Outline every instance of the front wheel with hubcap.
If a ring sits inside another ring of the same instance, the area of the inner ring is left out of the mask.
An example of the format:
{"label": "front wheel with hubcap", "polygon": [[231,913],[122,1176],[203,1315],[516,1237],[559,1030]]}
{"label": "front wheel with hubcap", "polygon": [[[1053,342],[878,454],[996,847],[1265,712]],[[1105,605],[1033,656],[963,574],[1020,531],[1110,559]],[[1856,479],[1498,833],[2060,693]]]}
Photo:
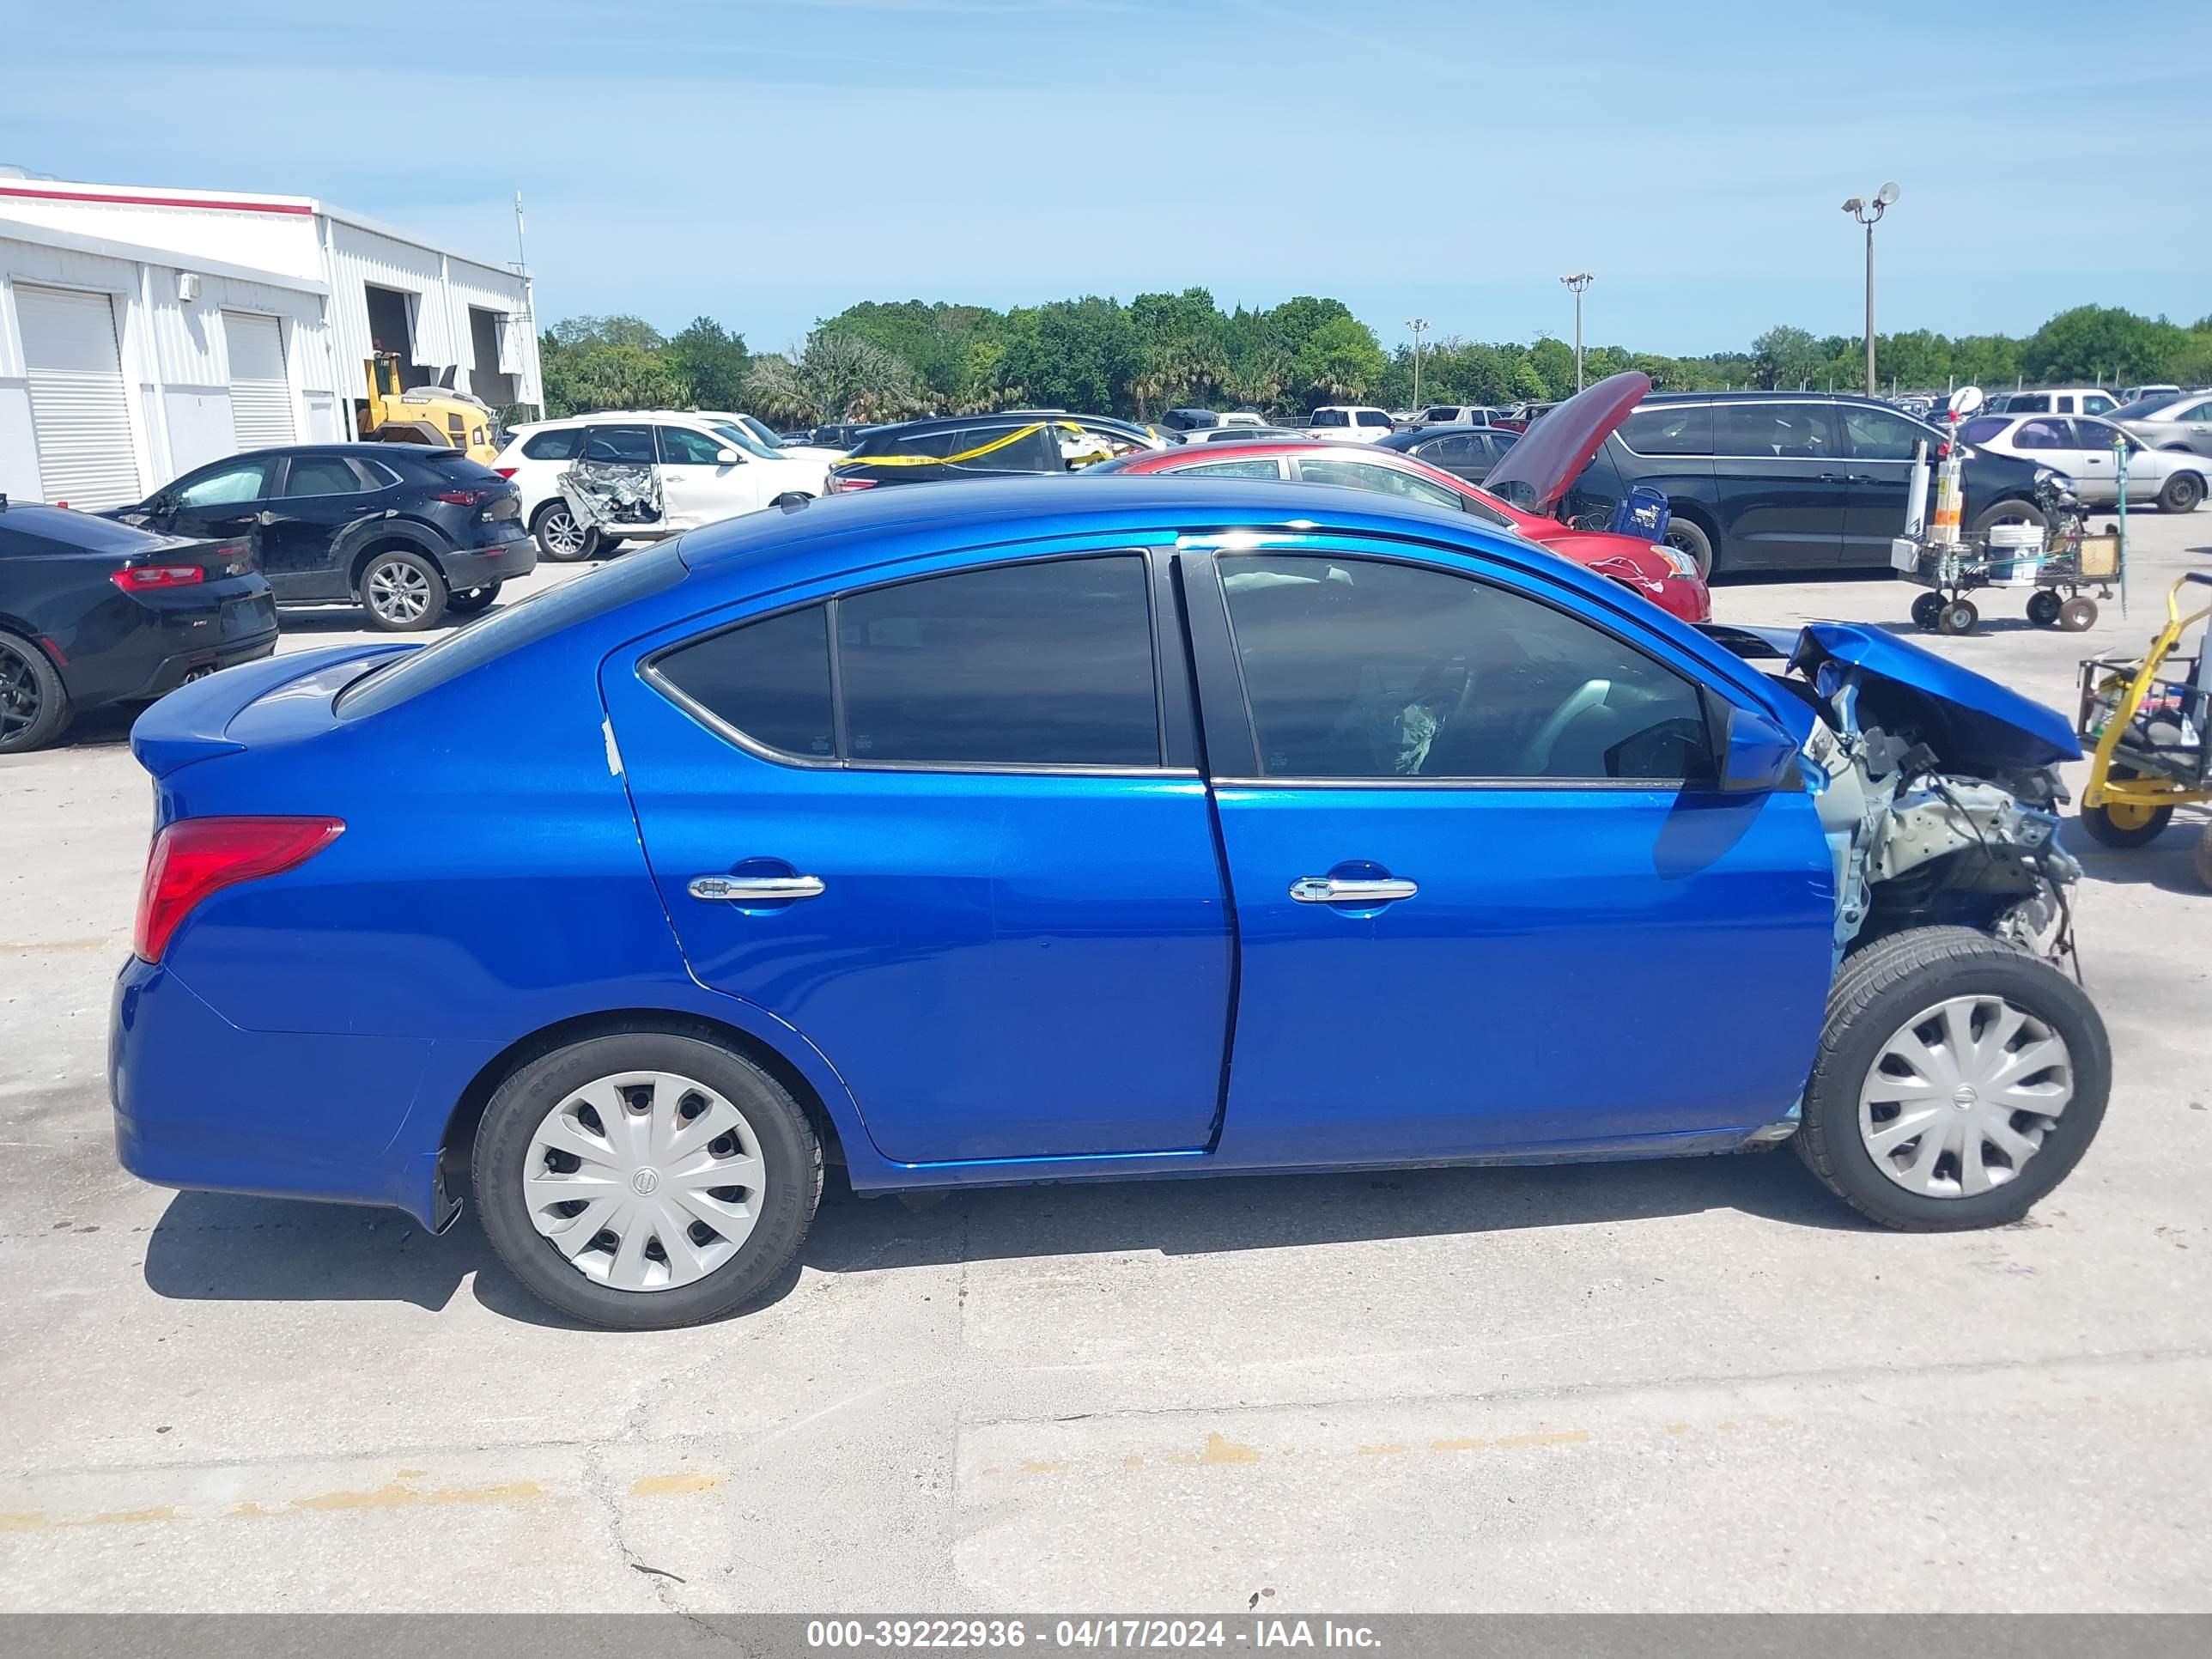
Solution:
{"label": "front wheel with hubcap", "polygon": [[5,633],[0,633],[0,753],[27,752],[54,740],[68,725],[70,714],[68,696],[57,672],[39,647]]}
{"label": "front wheel with hubcap", "polygon": [[671,1328],[726,1316],[759,1292],[795,1258],[819,1200],[821,1146],[803,1109],[777,1082],[744,1057],[706,1037],[665,1031],[631,1031],[578,1042],[526,1064],[504,1082],[489,1103],[476,1139],[471,1178],[487,1234],[502,1260],[538,1297],[573,1317],[617,1329]]}
{"label": "front wheel with hubcap", "polygon": [[532,528],[542,556],[552,562],[573,562],[589,557],[598,548],[600,538],[596,529],[587,530],[578,522],[565,501],[553,502],[540,511]]}
{"label": "front wheel with hubcap", "polygon": [[391,550],[373,555],[362,569],[358,595],[373,626],[383,631],[419,631],[434,626],[441,619],[448,603],[448,592],[440,571],[426,557],[409,550]]}
{"label": "front wheel with hubcap", "polygon": [[2063,1179],[2087,1148],[2102,1119],[2110,1085],[2110,1046],[2100,1016],[2081,988],[2051,964],[1972,928],[1941,927],[1914,929],[1879,939],[1847,959],[1831,992],[1820,1051],[1803,1098],[1803,1125],[1796,1140],[1801,1157],[1830,1189],[1876,1223],[1908,1231],[1960,1230],[2015,1222]]}

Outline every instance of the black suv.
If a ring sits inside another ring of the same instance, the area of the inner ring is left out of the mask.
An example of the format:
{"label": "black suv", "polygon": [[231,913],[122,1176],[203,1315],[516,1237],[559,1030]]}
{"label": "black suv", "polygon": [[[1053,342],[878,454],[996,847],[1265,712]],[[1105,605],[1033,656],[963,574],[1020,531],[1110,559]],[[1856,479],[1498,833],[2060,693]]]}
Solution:
{"label": "black suv", "polygon": [[193,537],[250,538],[278,604],[358,601],[375,629],[413,632],[432,627],[447,612],[471,615],[490,605],[504,580],[532,569],[537,552],[520,519],[517,486],[457,450],[387,443],[297,446],[237,454],[188,472],[137,505],[104,515],[160,532]]}
{"label": "black suv", "polygon": [[897,484],[1070,471],[1085,465],[1164,446],[1139,426],[1112,418],[1033,410],[923,419],[871,429],[860,436],[853,451],[830,468],[830,487],[833,492]]}
{"label": "black suv", "polygon": [[[1673,511],[1667,539],[1711,574],[1759,569],[1820,570],[1888,565],[1891,540],[1903,532],[1914,447],[1924,441],[1934,456],[1946,439],[1937,429],[1873,399],[1821,394],[1756,392],[1655,394],[1646,398],[1609,435],[1568,493],[1568,512],[1574,518],[1607,512],[1632,485],[1650,484],[1666,492]],[[2050,471],[2018,459],[1970,449],[1964,470],[1964,524],[1979,531],[2001,523],[2043,523],[2045,517],[2033,498],[2038,477]]]}

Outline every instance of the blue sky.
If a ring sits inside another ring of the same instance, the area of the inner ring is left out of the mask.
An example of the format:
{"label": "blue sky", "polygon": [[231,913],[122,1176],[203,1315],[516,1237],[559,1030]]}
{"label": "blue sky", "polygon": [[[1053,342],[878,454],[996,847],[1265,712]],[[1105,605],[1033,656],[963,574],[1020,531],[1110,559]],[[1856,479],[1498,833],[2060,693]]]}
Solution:
{"label": "blue sky", "polygon": [[2072,303],[2116,303],[2186,321],[2212,312],[2212,125],[2206,119],[2212,5],[2063,5],[1510,3],[1492,0],[836,0],[620,5],[550,0],[465,9],[0,0],[0,160],[70,179],[313,194],[500,260],[514,257],[513,192],[524,192],[540,317],[630,311],[671,329],[704,312],[773,349],[857,299],[948,298],[996,305],[1205,284],[1224,305],[1334,294],[1395,344],[1414,314],[1442,335],[1518,339],[1571,325],[1560,271],[1589,269],[1589,337],[1683,354],[1738,346],[1775,321],[1852,333],[1860,325],[1861,241],[1838,204],[1894,178],[1904,194],[1879,233],[1881,326],[2021,331]]}

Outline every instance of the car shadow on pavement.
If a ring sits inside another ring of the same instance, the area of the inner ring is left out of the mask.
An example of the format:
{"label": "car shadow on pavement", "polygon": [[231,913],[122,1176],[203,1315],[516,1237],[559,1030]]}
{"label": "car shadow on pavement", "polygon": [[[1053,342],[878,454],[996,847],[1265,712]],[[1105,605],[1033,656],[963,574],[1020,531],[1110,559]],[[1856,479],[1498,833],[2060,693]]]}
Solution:
{"label": "car shadow on pavement", "polygon": [[[994,1260],[1151,1251],[1170,1257],[1629,1222],[1728,1210],[1795,1226],[1859,1231],[1869,1224],[1823,1190],[1787,1152],[1746,1156],[1504,1168],[1461,1168],[968,1189],[916,1207],[893,1198],[860,1197],[834,1171],[799,1265],[769,1285],[745,1311],[778,1303],[799,1283],[802,1268],[836,1275]],[[400,1302],[436,1312],[469,1283],[481,1305],[502,1316],[558,1330],[586,1328],[542,1305],[507,1272],[470,1214],[438,1237],[401,1212],[198,1192],[176,1194],[149,1237],[143,1273],[148,1287],[168,1300],[240,1302]]]}

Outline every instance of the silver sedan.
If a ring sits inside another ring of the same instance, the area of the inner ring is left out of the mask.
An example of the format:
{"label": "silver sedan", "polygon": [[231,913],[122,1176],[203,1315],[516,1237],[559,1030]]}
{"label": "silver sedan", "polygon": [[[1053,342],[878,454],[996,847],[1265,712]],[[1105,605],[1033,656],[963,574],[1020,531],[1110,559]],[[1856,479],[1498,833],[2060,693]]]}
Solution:
{"label": "silver sedan", "polygon": [[2212,393],[2202,389],[2191,393],[2157,395],[2123,405],[2109,416],[2154,450],[2191,452],[2200,457],[2212,458]]}
{"label": "silver sedan", "polygon": [[1960,426],[1958,435],[1966,445],[2047,465],[2070,477],[2084,505],[2109,507],[2118,496],[2118,450],[2125,447],[2127,489],[2130,503],[2141,507],[2154,500],[2162,511],[2191,512],[2204,500],[2212,474],[2212,459],[2187,451],[2157,449],[2106,418],[2075,416],[1996,414],[1972,418]]}

